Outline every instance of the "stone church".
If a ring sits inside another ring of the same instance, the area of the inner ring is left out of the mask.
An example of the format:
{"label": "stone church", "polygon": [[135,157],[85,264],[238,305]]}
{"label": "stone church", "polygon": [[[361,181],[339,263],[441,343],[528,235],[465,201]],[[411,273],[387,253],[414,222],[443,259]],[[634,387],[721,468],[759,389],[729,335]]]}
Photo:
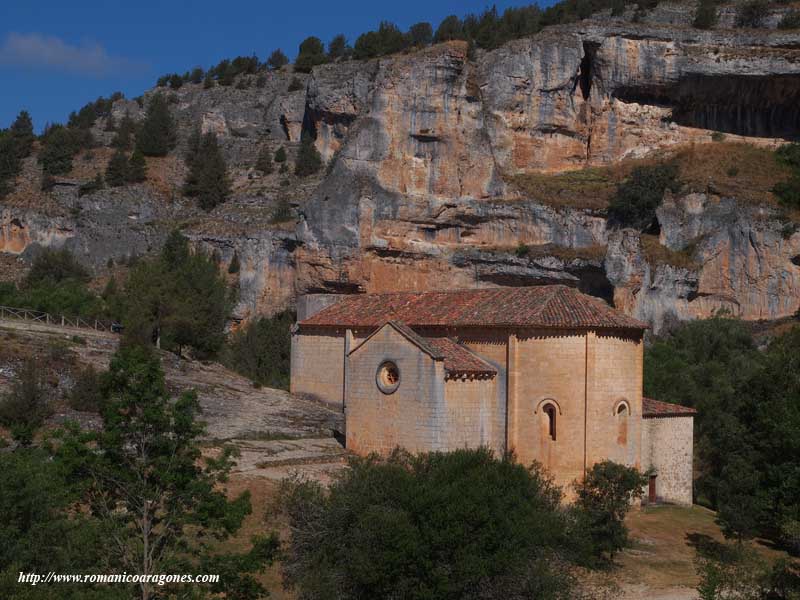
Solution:
{"label": "stone church", "polygon": [[646,325],[608,306],[604,301],[563,285],[544,286],[450,291],[311,296],[300,299],[297,325],[293,328],[291,358],[291,391],[335,405],[345,413],[346,448],[360,454],[389,452],[398,445],[414,452],[486,446],[499,455],[512,450],[523,465],[538,460],[566,490],[595,462],[609,459],[652,472],[649,499],[688,504],[692,501],[693,410],[642,397],[643,335]]}

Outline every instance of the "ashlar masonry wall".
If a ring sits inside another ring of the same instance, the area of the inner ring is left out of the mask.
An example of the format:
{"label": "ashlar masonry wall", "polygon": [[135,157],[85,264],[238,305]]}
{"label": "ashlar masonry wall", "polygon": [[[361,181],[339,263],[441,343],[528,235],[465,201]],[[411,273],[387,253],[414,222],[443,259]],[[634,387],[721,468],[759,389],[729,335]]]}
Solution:
{"label": "ashlar masonry wall", "polygon": [[642,456],[643,470],[654,469],[656,476],[656,496],[658,500],[691,506],[693,500],[692,487],[693,429],[693,416],[671,416],[642,419],[643,428],[642,439]]}
{"label": "ashlar masonry wall", "polygon": [[292,394],[307,395],[334,405],[341,406],[343,399],[343,385],[345,353],[345,331],[327,330],[319,330],[292,334],[290,389]]}

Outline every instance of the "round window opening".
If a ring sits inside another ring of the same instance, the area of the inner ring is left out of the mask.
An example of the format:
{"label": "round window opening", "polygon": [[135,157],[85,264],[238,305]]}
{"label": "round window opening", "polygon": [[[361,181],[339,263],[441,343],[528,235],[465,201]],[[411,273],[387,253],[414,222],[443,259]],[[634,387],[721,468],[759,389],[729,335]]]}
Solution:
{"label": "round window opening", "polygon": [[400,374],[397,365],[391,361],[385,361],[379,366],[376,377],[378,387],[383,393],[388,394],[395,392],[399,385],[400,381]]}

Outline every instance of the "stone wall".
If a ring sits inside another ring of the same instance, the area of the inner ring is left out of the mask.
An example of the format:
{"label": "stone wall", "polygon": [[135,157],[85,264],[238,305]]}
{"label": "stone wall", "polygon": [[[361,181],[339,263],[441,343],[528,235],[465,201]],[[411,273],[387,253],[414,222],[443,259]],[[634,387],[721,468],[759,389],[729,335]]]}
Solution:
{"label": "stone wall", "polygon": [[[521,333],[511,339],[509,355],[509,435],[510,445],[524,465],[536,460],[551,471],[558,485],[564,487],[568,494],[571,484],[582,476],[584,468],[602,460],[610,459],[633,466],[640,466],[640,427],[643,347],[640,339],[568,331],[556,332],[540,330]],[[547,402],[556,406],[556,440],[550,437],[549,417],[542,409]],[[621,402],[625,405],[627,415],[616,414]]]}
{"label": "stone wall", "polygon": [[333,331],[300,332],[292,335],[291,349],[290,390],[293,394],[305,395],[342,407],[344,388],[345,333]]}
{"label": "stone wall", "polygon": [[658,500],[691,506],[692,501],[693,417],[688,417],[643,418],[642,445],[642,469],[654,468],[656,475],[656,495]]}
{"label": "stone wall", "polygon": [[[444,370],[442,361],[435,361],[391,326],[387,324],[348,356],[346,388],[346,444],[348,449],[358,454],[378,453],[387,454],[399,445],[412,452],[446,449],[447,443],[447,413],[444,400]],[[401,383],[393,393],[387,394],[379,389],[376,382],[378,367],[386,360],[391,360],[398,366]]]}
{"label": "stone wall", "polygon": [[446,429],[442,432],[445,448],[449,450],[468,447],[484,446],[493,450],[496,456],[502,456],[505,442],[505,416],[503,411],[498,409],[497,391],[497,376],[492,378],[458,379],[450,379],[445,382],[445,401]]}

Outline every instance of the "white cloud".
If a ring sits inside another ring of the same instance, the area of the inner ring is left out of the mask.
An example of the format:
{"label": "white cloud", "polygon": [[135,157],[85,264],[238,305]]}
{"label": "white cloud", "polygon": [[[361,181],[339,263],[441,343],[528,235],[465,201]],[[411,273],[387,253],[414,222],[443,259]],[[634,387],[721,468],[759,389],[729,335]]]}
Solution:
{"label": "white cloud", "polygon": [[85,42],[78,46],[70,44],[57,37],[34,33],[20,33],[12,32],[7,34],[0,48],[0,65],[73,73],[98,77],[106,76],[122,70],[142,67],[126,59],[110,55],[101,44]]}

